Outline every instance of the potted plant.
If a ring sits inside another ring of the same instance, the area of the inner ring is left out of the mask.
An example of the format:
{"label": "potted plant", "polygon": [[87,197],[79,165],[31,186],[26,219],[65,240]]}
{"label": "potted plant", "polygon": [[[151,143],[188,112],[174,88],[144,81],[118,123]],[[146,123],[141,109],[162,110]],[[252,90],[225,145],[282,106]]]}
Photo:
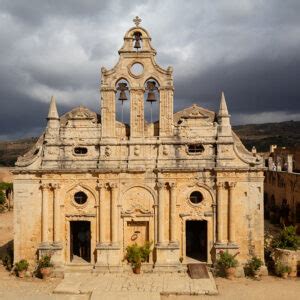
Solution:
{"label": "potted plant", "polygon": [[135,274],[140,274],[141,266],[142,263],[148,261],[150,253],[151,253],[151,243],[147,242],[142,246],[138,246],[136,243],[127,247],[126,249],[126,253],[125,258],[131,265],[132,269]]}
{"label": "potted plant", "polygon": [[50,275],[52,271],[53,264],[51,262],[51,256],[45,255],[46,256],[42,256],[38,263],[37,269],[39,274],[40,274],[43,279],[47,279]]}
{"label": "potted plant", "polygon": [[259,274],[260,268],[263,264],[262,260],[259,257],[255,256],[254,256],[250,259],[249,259],[245,266],[245,271],[246,275],[256,278],[259,278]]}
{"label": "potted plant", "polygon": [[291,267],[287,265],[283,264],[279,262],[278,261],[275,265],[275,271],[277,275],[282,277],[283,279],[287,279],[288,275],[291,271]]}
{"label": "potted plant", "polygon": [[220,251],[219,256],[217,260],[217,266],[218,270],[221,275],[225,274],[226,278],[232,280],[235,276],[236,268],[238,264],[238,261],[234,258],[240,253],[237,253],[234,255],[231,254],[226,251]]}
{"label": "potted plant", "polygon": [[275,248],[272,255],[276,265],[279,262],[284,265],[290,266],[289,277],[297,277],[297,250],[300,244],[300,241],[296,234],[296,227],[292,226],[284,227],[279,235],[273,242],[273,247]]}
{"label": "potted plant", "polygon": [[15,269],[17,273],[18,277],[23,278],[24,278],[26,271],[28,270],[29,264],[27,261],[28,260],[23,259],[21,260],[15,264]]}

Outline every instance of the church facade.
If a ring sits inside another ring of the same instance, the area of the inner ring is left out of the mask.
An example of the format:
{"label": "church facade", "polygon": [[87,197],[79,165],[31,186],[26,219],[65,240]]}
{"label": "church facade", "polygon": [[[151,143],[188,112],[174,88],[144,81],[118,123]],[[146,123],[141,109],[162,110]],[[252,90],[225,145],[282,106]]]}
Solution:
{"label": "church facade", "polygon": [[[29,152],[18,159],[14,173],[14,249],[15,261],[26,259],[33,263],[39,255],[51,254],[56,267],[64,270],[73,266],[84,265],[88,268],[103,271],[122,271],[128,267],[123,257],[127,246],[136,243],[140,245],[151,241],[153,250],[147,264],[148,268],[158,271],[176,271],[190,261],[201,261],[212,264],[220,250],[227,250],[232,253],[239,253],[236,258],[243,264],[253,253],[263,259],[263,170],[263,160],[254,153],[248,152],[232,129],[224,94],[221,95],[220,108],[217,113],[205,109],[195,104],[180,111],[173,113],[173,68],[161,68],[155,61],[156,50],[151,46],[151,37],[136,17],[135,24],[125,35],[123,47],[119,50],[119,62],[111,69],[101,68],[101,115],[82,106],[75,108],[62,116],[58,115],[55,99],[51,99],[46,130]],[[130,120],[128,124],[117,119],[118,104],[130,103]],[[158,121],[146,120],[145,106],[157,105],[159,113]]]}

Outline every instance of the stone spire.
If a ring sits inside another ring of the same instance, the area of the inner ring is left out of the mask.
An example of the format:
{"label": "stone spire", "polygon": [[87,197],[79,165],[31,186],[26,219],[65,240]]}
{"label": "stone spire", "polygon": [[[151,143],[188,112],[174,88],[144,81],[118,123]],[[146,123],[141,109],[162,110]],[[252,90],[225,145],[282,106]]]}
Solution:
{"label": "stone spire", "polygon": [[56,101],[54,96],[51,97],[51,98],[49,110],[47,120],[47,127],[49,132],[49,129],[56,129],[60,127],[60,120],[57,109],[56,105]]}
{"label": "stone spire", "polygon": [[218,137],[232,137],[232,133],[230,121],[230,115],[229,115],[227,106],[224,93],[222,91],[221,97],[220,106],[218,114],[218,121],[219,125],[218,130]]}
{"label": "stone spire", "polygon": [[224,92],[222,90],[220,105],[218,116],[220,117],[227,116],[229,117],[228,110],[225,98]]}
{"label": "stone spire", "polygon": [[47,120],[58,120],[59,118],[58,112],[57,110],[56,101],[54,96],[52,96],[51,99],[48,115]]}

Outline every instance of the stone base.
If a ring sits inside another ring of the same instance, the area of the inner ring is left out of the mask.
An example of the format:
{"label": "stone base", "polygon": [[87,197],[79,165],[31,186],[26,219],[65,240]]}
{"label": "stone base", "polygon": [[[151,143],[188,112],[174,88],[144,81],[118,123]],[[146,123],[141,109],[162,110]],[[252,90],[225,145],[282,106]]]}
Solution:
{"label": "stone base", "polygon": [[155,250],[156,260],[153,272],[175,272],[179,271],[180,267],[179,254],[179,245],[177,244],[171,244],[167,245],[156,245]]}
{"label": "stone base", "polygon": [[98,272],[122,272],[123,270],[122,266],[120,263],[120,247],[118,246],[107,245],[103,245],[99,244],[101,245],[97,245],[96,249],[97,253],[97,261],[95,265],[95,271]]}

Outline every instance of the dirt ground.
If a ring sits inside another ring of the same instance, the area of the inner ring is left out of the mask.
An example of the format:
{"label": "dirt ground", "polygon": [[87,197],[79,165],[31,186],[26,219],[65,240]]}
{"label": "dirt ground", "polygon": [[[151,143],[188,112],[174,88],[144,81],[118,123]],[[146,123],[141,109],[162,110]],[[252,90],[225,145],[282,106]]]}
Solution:
{"label": "dirt ground", "polygon": [[236,279],[232,281],[226,279],[220,278],[216,278],[216,283],[219,291],[219,295],[215,296],[168,296],[162,297],[162,300],[214,300],[216,299],[229,300],[282,300],[286,299],[293,300],[300,299],[300,279],[288,279],[286,280],[272,276],[268,276],[259,281],[246,278],[240,279]]}
{"label": "dirt ground", "polygon": [[[300,278],[283,280],[283,279],[271,276],[263,277],[261,281],[257,281],[245,278],[241,279],[236,279],[232,281],[221,278],[216,278],[216,282],[220,294],[216,296],[163,296],[161,300],[212,300],[216,299],[233,300],[237,299],[248,300],[272,300],[283,299],[296,300],[300,299]],[[50,295],[61,279],[50,279],[46,281],[34,278],[28,278],[20,279],[12,275],[0,265],[0,299],[49,299]],[[13,235],[13,213],[9,212],[4,214],[0,214],[0,255],[4,252],[8,242],[12,241]],[[65,299],[63,295],[58,299]]]}

